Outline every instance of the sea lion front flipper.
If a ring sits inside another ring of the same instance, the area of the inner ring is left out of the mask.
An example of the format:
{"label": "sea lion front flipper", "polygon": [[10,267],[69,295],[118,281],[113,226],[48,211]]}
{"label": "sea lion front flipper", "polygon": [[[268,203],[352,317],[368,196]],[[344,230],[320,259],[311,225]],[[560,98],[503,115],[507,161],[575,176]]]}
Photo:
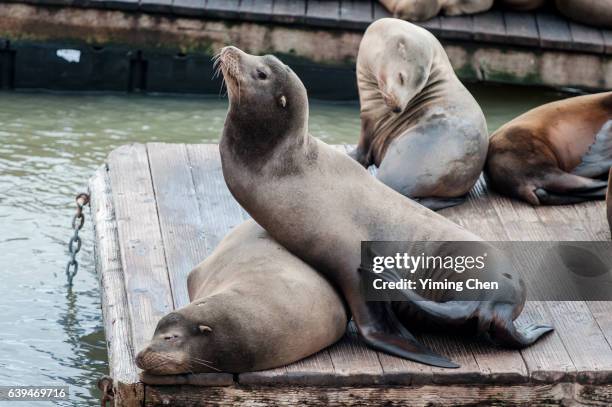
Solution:
{"label": "sea lion front flipper", "polygon": [[357,323],[360,334],[365,343],[372,348],[396,356],[433,366],[447,368],[457,368],[461,366],[435,353],[420,343],[401,323],[394,314],[389,302],[372,301],[364,303],[367,310],[364,310],[371,318],[375,322],[366,326],[361,326]]}
{"label": "sea lion front flipper", "polygon": [[612,166],[612,120],[608,120],[602,127],[597,134],[593,143],[582,158],[581,162],[571,173],[585,177],[592,178],[598,177],[607,173]]}
{"label": "sea lion front flipper", "polygon": [[549,192],[541,188],[534,190],[534,192],[541,204],[552,205],[568,205],[593,200],[600,200],[605,198],[605,191],[603,188],[589,192],[566,195],[562,195]]}

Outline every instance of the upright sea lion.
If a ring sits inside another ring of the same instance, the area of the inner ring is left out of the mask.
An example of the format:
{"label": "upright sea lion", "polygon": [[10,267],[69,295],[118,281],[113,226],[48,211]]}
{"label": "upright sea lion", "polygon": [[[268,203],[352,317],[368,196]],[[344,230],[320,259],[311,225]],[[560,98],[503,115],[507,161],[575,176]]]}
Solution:
{"label": "upright sea lion", "polygon": [[410,23],[394,19],[380,19],[369,26],[362,39],[357,60],[357,76],[361,108],[361,134],[357,149],[350,155],[366,167],[373,164],[379,167],[377,177],[388,186],[434,210],[461,203],[480,175],[485,161],[488,143],[488,132],[484,114],[474,98],[458,79],[441,44],[430,32]]}
{"label": "upright sea lion", "polygon": [[159,321],[152,340],[137,356],[136,364],[150,374],[165,375],[193,372],[228,372],[235,373],[279,367],[306,357],[334,343],[344,334],[347,323],[347,313],[341,298],[323,277],[301,260],[292,255],[275,241],[254,221],[248,220],[225,237],[212,254],[189,274],[188,285],[190,304],[165,316]]}
{"label": "upright sea lion", "polygon": [[[293,71],[273,56],[252,56],[234,47],[226,47],[220,53],[219,62],[227,85],[230,102],[220,146],[223,174],[230,191],[240,204],[283,246],[321,272],[340,289],[351,310],[360,335],[370,347],[405,358],[442,367],[458,367],[453,363],[432,352],[418,342],[399,321],[387,302],[366,302],[359,271],[361,241],[481,241],[478,237],[439,215],[401,195],[369,175],[367,171],[355,161],[308,134],[308,99],[306,89]],[[418,301],[420,309],[434,318],[447,316],[456,321],[473,322],[495,342],[518,347],[527,346],[552,328],[545,326],[535,326],[524,329],[516,329],[511,320],[522,308],[524,300],[524,288],[518,280],[500,277],[504,292],[512,294],[512,301],[499,304],[497,294],[460,309],[451,304]]]}
{"label": "upright sea lion", "polygon": [[520,11],[526,11],[533,10],[542,6],[546,3],[547,0],[499,0],[499,3],[508,8],[513,10]]}
{"label": "upright sea lion", "polygon": [[597,199],[604,199],[607,185],[605,179],[612,164],[612,92],[575,97],[546,104],[528,111],[504,125],[491,136],[487,161],[485,171],[490,185],[501,193],[522,199],[534,205],[547,204],[568,204]]}
{"label": "upright sea lion", "polygon": [[562,14],[571,19],[588,25],[597,26],[607,28],[612,28],[612,0],[556,0],[556,7]]}
{"label": "upright sea lion", "polygon": [[451,16],[466,14],[472,14],[487,11],[492,7],[494,0],[380,0],[380,2],[394,17],[410,21],[423,21],[431,19],[441,13]]}

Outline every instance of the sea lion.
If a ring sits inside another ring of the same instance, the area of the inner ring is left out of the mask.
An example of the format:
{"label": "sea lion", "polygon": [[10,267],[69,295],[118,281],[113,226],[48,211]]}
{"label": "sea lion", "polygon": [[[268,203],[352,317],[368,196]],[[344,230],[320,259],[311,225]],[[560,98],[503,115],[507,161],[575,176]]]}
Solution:
{"label": "sea lion", "polygon": [[373,164],[378,167],[377,178],[388,186],[434,210],[459,204],[477,181],[485,162],[488,143],[488,133],[485,117],[477,102],[456,76],[445,52],[438,40],[426,30],[408,22],[395,19],[380,19],[370,25],[363,36],[357,57],[357,77],[360,101],[361,133],[358,146],[351,156],[366,167]]}
{"label": "sea lion", "polygon": [[556,6],[560,13],[571,19],[587,25],[603,27],[604,28],[612,28],[612,0],[556,0]]}
{"label": "sea lion", "polygon": [[[448,240],[477,241],[481,239],[445,218],[403,196],[369,175],[365,169],[349,157],[310,135],[308,131],[309,110],[307,92],[298,76],[287,66],[272,55],[260,56],[249,55],[234,47],[224,47],[218,60],[227,86],[230,104],[220,144],[220,151],[224,178],[233,196],[270,235],[291,252],[325,275],[341,292],[349,306],[361,337],[370,347],[405,358],[441,367],[458,366],[421,345],[399,321],[387,302],[366,302],[359,271],[361,241],[443,241]],[[500,278],[506,292],[511,292],[513,301],[500,304],[494,294],[470,307],[457,308],[452,304],[418,301],[421,311],[445,315],[458,321],[480,321],[479,325],[495,342],[520,347],[530,344],[550,329],[547,325],[518,329],[512,324],[512,316],[522,308],[524,288],[518,281]]]}
{"label": "sea lion", "polygon": [[441,13],[451,16],[466,14],[472,14],[487,11],[492,7],[494,0],[380,0],[380,3],[396,18],[411,21],[426,21],[436,16]]}
{"label": "sea lion", "polygon": [[188,278],[190,304],[167,315],[158,322],[152,341],[137,355],[136,364],[148,374],[172,375],[190,372],[226,372],[235,373],[273,368],[288,364],[308,356],[336,342],[344,334],[347,324],[347,313],[341,298],[321,275],[281,246],[253,221],[249,219],[226,236],[210,256],[191,271]]}
{"label": "sea lion", "polygon": [[612,233],[612,168],[611,168],[609,173],[608,182],[608,187],[606,195],[607,217],[608,222],[611,233]]}
{"label": "sea lion", "polygon": [[612,164],[612,92],[575,97],[546,104],[528,111],[502,126],[491,137],[485,172],[489,185],[501,193],[527,201],[533,205],[548,204],[568,204],[597,199],[604,199],[607,185],[605,179]]}
{"label": "sea lion", "polygon": [[542,6],[546,3],[546,0],[499,0],[500,4],[512,10],[521,11],[527,11],[536,9]]}

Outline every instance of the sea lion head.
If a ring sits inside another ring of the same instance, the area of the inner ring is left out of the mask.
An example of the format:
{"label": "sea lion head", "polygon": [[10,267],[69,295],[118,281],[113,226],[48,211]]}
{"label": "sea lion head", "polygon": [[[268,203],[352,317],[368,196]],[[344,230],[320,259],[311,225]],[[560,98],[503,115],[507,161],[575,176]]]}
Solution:
{"label": "sea lion head", "polygon": [[[379,34],[384,42],[380,53],[370,62],[372,67],[371,71],[375,76],[378,89],[384,102],[391,112],[398,114],[403,112],[416,95],[420,93],[428,82],[433,58],[433,52],[427,41],[423,41],[420,37],[414,38],[419,32],[412,36],[408,35],[404,32],[384,33],[385,21],[378,20],[381,28]],[[391,19],[381,19],[395,21]]]}
{"label": "sea lion head", "polygon": [[299,129],[307,129],[308,113],[308,99],[306,90],[300,79],[288,66],[272,55],[257,56],[248,54],[233,46],[223,47],[219,55],[218,62],[227,86],[230,105],[226,126],[236,127],[240,128],[241,137],[273,139],[294,132]]}
{"label": "sea lion head", "polygon": [[[170,313],[162,318],[158,323],[152,339],[148,344],[136,357],[136,365],[148,373],[158,375],[166,375],[203,372],[218,372],[217,362],[219,358],[220,345],[226,339],[224,333],[225,329],[219,323],[218,318],[207,317],[206,302],[195,302],[179,310]],[[218,315],[216,312],[211,315]]]}

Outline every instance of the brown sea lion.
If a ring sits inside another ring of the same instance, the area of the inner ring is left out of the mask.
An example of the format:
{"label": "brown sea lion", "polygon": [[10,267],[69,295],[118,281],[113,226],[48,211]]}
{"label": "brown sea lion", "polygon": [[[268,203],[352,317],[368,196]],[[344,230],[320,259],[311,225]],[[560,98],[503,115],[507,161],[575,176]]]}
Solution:
{"label": "brown sea lion", "polygon": [[[403,196],[369,175],[363,167],[349,157],[310,135],[308,131],[308,96],[302,82],[292,70],[273,56],[252,56],[234,47],[225,47],[220,54],[220,66],[227,85],[230,102],[220,145],[222,167],[225,180],[234,197],[279,243],[322,273],[341,291],[351,310],[361,338],[373,348],[415,361],[443,367],[457,367],[457,365],[434,353],[419,343],[401,323],[388,302],[365,301],[360,273],[362,241],[429,241],[472,241],[487,246],[478,237],[443,217]],[[523,348],[553,328],[543,325],[519,329],[513,325],[513,317],[519,314],[525,300],[524,287],[518,278],[505,277],[500,274],[501,289],[478,301],[467,302],[461,306],[430,301],[414,301],[413,293],[404,293],[421,312],[434,318],[448,321],[449,327],[468,324],[497,343]],[[503,294],[507,300],[500,303],[498,295]],[[448,245],[442,245],[440,250],[450,249]]]}
{"label": "brown sea lion", "polygon": [[380,3],[396,18],[411,21],[423,21],[431,19],[441,13],[451,16],[467,14],[472,14],[487,11],[492,7],[494,0],[380,0]]}
{"label": "brown sea lion", "polygon": [[504,194],[522,199],[534,205],[547,204],[568,204],[597,199],[604,199],[607,185],[605,179],[612,164],[612,92],[575,97],[546,104],[531,110],[510,121],[495,132],[491,137],[485,172],[490,186]]}
{"label": "brown sea lion", "polygon": [[556,6],[560,13],[571,19],[587,25],[596,26],[607,28],[612,28],[612,0],[556,0]]}
{"label": "brown sea lion", "polygon": [[547,0],[499,0],[500,4],[512,10],[521,11],[527,11],[536,9],[544,5]]}
{"label": "brown sea lion", "polygon": [[390,187],[430,208],[435,210],[461,203],[478,179],[484,165],[488,144],[488,133],[485,117],[477,102],[456,76],[445,52],[438,40],[426,30],[410,23],[395,19],[380,19],[369,26],[362,39],[357,60],[357,77],[361,108],[361,133],[357,149],[350,155],[366,167],[373,164],[378,167],[377,178]]}
{"label": "brown sea lion", "polygon": [[301,260],[292,255],[275,241],[254,221],[248,220],[225,237],[212,254],[189,274],[188,285],[190,304],[167,315],[159,321],[152,340],[137,356],[136,364],[148,374],[167,375],[195,372],[226,372],[235,373],[273,368],[288,364],[308,356],[332,344],[342,336],[347,324],[347,313],[341,298],[323,277]]}

